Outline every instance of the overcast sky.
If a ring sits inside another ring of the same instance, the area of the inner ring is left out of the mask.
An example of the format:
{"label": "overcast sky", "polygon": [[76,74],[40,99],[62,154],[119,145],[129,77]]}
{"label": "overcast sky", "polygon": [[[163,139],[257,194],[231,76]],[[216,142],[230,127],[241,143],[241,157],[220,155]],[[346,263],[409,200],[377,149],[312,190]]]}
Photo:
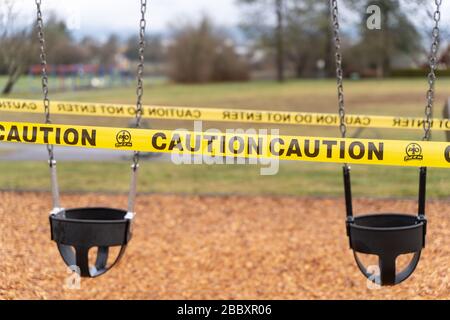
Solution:
{"label": "overcast sky", "polygon": [[[74,36],[78,38],[89,35],[102,39],[106,38],[108,34],[113,33],[126,36],[137,32],[140,1],[134,0],[42,0],[43,14],[48,15],[50,11],[54,11],[60,17],[66,20]],[[225,27],[235,27],[242,18],[240,9],[236,4],[236,0],[148,0],[147,18],[149,23],[148,30],[155,32],[162,32],[167,29],[168,25],[177,21],[194,19],[198,19],[203,14],[207,14],[219,25]],[[29,19],[35,19],[35,7],[34,0],[16,0],[25,21]],[[450,1],[443,1],[442,17],[446,26],[450,26]],[[429,2],[434,4],[433,0]]]}
{"label": "overcast sky", "polygon": [[[96,32],[98,36],[102,37],[113,32],[118,34],[136,32],[140,13],[140,1],[136,0],[42,0],[42,7],[44,16],[51,11],[55,12],[59,17],[64,18],[69,25],[74,35],[78,37]],[[219,25],[226,27],[232,27],[238,24],[240,17],[240,11],[233,0],[148,0],[147,9],[148,29],[159,33],[166,30],[169,24],[175,21],[197,19],[206,13]],[[21,10],[28,19],[34,19],[35,11],[34,0],[17,0]]]}

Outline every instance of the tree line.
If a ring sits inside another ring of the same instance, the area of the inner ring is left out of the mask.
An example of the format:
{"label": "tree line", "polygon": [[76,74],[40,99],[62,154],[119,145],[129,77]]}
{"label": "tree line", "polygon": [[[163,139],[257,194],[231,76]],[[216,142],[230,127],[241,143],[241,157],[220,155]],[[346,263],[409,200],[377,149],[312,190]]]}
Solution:
{"label": "tree line", "polygon": [[[230,32],[215,25],[207,16],[197,22],[185,22],[171,28],[169,36],[151,35],[146,38],[146,60],[150,65],[163,65],[162,71],[175,82],[200,82],[248,80],[253,71],[274,70],[276,79],[281,82],[287,77],[333,77],[335,72],[333,37],[328,0],[235,0],[243,12],[243,18],[239,28],[245,40],[236,41]],[[427,48],[423,40],[432,30],[419,30],[413,20],[418,16],[414,13],[421,12],[426,16],[432,13],[432,3],[424,0],[342,0],[339,5],[358,19],[357,27],[343,31],[344,66],[347,75],[353,74],[382,77],[390,76],[394,65],[400,61],[405,66],[413,65],[417,66],[426,63]],[[137,35],[124,40],[113,34],[102,43],[91,37],[75,40],[64,22],[52,15],[45,22],[47,61],[52,64],[67,64],[92,63],[107,66],[113,65],[119,53],[131,61],[137,60],[138,44]],[[23,27],[14,26],[17,16],[13,0],[0,0],[4,4],[0,14],[0,74],[6,74],[8,79],[2,91],[4,95],[10,92],[20,76],[27,72],[30,65],[39,64],[39,50],[35,24]],[[377,5],[381,12],[381,28],[377,30],[368,30],[366,23],[369,15],[366,10],[369,5]],[[345,17],[340,19],[345,22]]]}
{"label": "tree line", "polygon": [[[333,32],[330,20],[330,11],[329,0],[237,0],[247,12],[247,17],[242,26],[249,38],[255,41],[256,45],[262,48],[272,50],[276,63],[277,77],[280,82],[285,79],[286,68],[294,71],[297,77],[314,76],[319,69],[323,69],[323,75],[329,77],[333,76],[335,72],[333,37]],[[395,59],[403,59],[405,66],[409,60],[417,63],[427,51],[422,40],[424,30],[418,30],[413,20],[419,17],[415,14],[422,11],[424,15],[432,15],[433,3],[422,0],[344,0],[339,1],[341,16],[341,22],[345,22],[342,13],[345,9],[355,15],[359,21],[353,35],[346,36],[344,29],[344,64],[347,70],[369,76],[389,76],[392,70],[392,64]],[[368,30],[366,22],[370,15],[366,9],[373,4],[380,8],[381,29],[377,30]],[[431,32],[431,28],[426,34]]]}

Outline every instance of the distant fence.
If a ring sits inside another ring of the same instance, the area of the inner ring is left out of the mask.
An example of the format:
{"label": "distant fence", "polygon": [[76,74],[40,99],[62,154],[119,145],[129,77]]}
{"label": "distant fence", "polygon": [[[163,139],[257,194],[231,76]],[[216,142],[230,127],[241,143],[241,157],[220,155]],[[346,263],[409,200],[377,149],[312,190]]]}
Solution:
{"label": "distant fence", "polygon": [[[123,70],[110,66],[104,66],[96,64],[72,64],[68,65],[47,65],[47,71],[49,78],[49,84],[52,91],[73,91],[100,88],[108,88],[129,85],[133,79],[133,75],[127,70]],[[28,77],[28,86],[21,87],[19,91],[28,91],[35,92],[40,90],[40,84],[39,80],[41,75],[41,65],[34,65],[29,68]]]}

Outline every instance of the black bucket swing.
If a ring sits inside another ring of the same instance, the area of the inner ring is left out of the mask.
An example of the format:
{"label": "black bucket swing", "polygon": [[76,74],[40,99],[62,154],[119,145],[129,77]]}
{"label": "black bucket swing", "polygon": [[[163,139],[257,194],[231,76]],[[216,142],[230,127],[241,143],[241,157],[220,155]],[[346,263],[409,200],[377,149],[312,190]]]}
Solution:
{"label": "black bucket swing", "polygon": [[[425,246],[425,242],[427,222],[425,214],[426,179],[427,169],[424,167],[420,168],[419,197],[418,213],[416,216],[396,213],[372,214],[356,216],[353,215],[350,172],[350,166],[344,166],[343,170],[345,195],[347,216],[346,223],[347,235],[349,239],[350,248],[354,251],[354,257],[358,267],[364,275],[375,283],[381,285],[395,285],[400,283],[407,279],[413,273],[417,266],[420,259],[421,251]],[[379,274],[375,274],[367,269],[356,253],[376,255],[379,259],[378,267],[379,269]],[[414,254],[408,265],[401,271],[397,273],[396,262],[397,258],[404,254]]]}
{"label": "black bucket swing", "polygon": [[[395,213],[373,214],[354,216],[353,212],[350,167],[345,163],[343,171],[346,212],[346,228],[350,247],[353,251],[358,268],[372,282],[382,286],[392,286],[402,282],[412,275],[419,262],[422,250],[425,246],[425,241],[427,230],[426,207],[426,191],[427,167],[421,167],[419,173],[419,184],[418,211],[417,215]],[[434,15],[435,24],[432,35],[433,44],[431,48],[430,63],[430,72],[428,76],[429,88],[427,95],[427,104],[425,112],[426,118],[424,122],[424,141],[430,140],[431,132],[431,121],[434,98],[434,91],[436,76],[437,61],[436,57],[439,45],[439,28],[441,0],[436,0],[436,11]],[[340,127],[342,137],[346,138],[346,130],[343,81],[342,56],[340,50],[340,36],[337,0],[330,0],[336,55],[336,71],[337,75]],[[368,254],[378,256],[378,265],[375,272],[367,268],[357,254]],[[412,254],[412,258],[406,267],[398,273],[396,262],[399,255]],[[408,155],[410,150],[405,150]]]}
{"label": "black bucket swing", "polygon": [[[109,208],[89,207],[70,209],[61,208],[57,178],[56,163],[52,145],[48,145],[49,163],[50,170],[53,208],[49,216],[51,232],[51,239],[55,241],[59,251],[66,265],[83,277],[97,277],[107,272],[121,260],[132,235],[132,225],[135,214],[135,206],[137,177],[139,165],[139,152],[135,152],[133,158],[131,178],[127,210]],[[144,65],[145,29],[146,23],[145,19],[146,5],[146,0],[141,0],[141,18],[139,22],[140,29],[139,56],[139,63],[137,71],[138,84],[137,89],[136,122],[136,127],[140,126],[142,114],[142,106],[143,84],[142,78]],[[50,102],[48,96],[48,88],[47,67],[41,7],[41,0],[36,0],[37,10],[37,25],[40,44],[40,55],[42,70],[42,86],[44,97],[44,103],[46,123],[50,123]],[[97,249],[95,261],[89,262],[89,251]],[[109,261],[112,247],[120,248],[118,254]]]}

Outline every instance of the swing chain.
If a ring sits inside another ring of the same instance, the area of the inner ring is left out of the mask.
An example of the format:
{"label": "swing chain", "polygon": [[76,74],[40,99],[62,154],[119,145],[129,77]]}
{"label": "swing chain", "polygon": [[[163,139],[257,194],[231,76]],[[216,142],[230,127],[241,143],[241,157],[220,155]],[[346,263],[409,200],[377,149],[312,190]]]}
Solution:
{"label": "swing chain", "polygon": [[425,109],[425,113],[426,119],[424,123],[424,135],[423,140],[430,140],[431,136],[431,128],[432,124],[433,108],[435,93],[436,71],[438,66],[437,55],[439,49],[440,39],[440,33],[439,24],[441,17],[441,13],[440,8],[442,4],[442,0],[435,0],[436,9],[433,15],[433,19],[435,23],[432,32],[432,40],[431,51],[429,60],[430,70],[428,77],[429,88],[427,92],[427,104]]}
{"label": "swing chain", "polygon": [[[41,0],[35,0],[36,5],[37,9],[37,34],[39,39],[40,49],[41,76],[42,91],[44,96],[43,101],[45,116],[45,123],[47,124],[51,123],[50,116],[50,101],[48,97],[48,85],[47,62],[47,57],[45,48],[44,25],[42,17],[41,4]],[[52,166],[54,165],[53,145],[47,145],[47,148],[49,156],[49,165]]]}
{"label": "swing chain", "polygon": [[[143,87],[144,60],[145,40],[145,35],[146,21],[145,16],[147,5],[147,0],[141,0],[141,18],[139,22],[139,52],[138,50],[139,58],[139,63],[137,69],[137,86],[136,93],[137,97],[136,110],[136,128],[139,128],[141,125],[141,121],[143,113],[142,104],[142,98],[144,90]],[[137,170],[139,163],[139,159],[140,153],[136,151],[133,157],[133,170]]]}
{"label": "swing chain", "polygon": [[345,117],[346,116],[344,99],[343,76],[342,59],[341,48],[340,29],[338,15],[339,15],[338,8],[337,0],[331,0],[332,19],[333,29],[334,34],[335,54],[336,71],[337,85],[340,123],[339,127],[341,134],[342,138],[345,138],[346,136],[347,129]]}
{"label": "swing chain", "polygon": [[[144,91],[143,86],[144,61],[145,55],[144,56],[145,45],[145,36],[146,22],[145,15],[147,7],[147,0],[141,0],[141,18],[139,22],[139,49],[138,53],[139,57],[139,61],[137,69],[137,87],[136,92],[137,98],[136,107],[135,124],[136,128],[139,128],[141,124],[141,119],[143,114],[142,103],[142,99]],[[139,165],[140,155],[140,151],[135,151],[133,157],[132,172],[129,195],[128,200],[128,212],[126,218],[132,219],[134,216],[134,212],[135,202],[137,191],[137,177]]]}

